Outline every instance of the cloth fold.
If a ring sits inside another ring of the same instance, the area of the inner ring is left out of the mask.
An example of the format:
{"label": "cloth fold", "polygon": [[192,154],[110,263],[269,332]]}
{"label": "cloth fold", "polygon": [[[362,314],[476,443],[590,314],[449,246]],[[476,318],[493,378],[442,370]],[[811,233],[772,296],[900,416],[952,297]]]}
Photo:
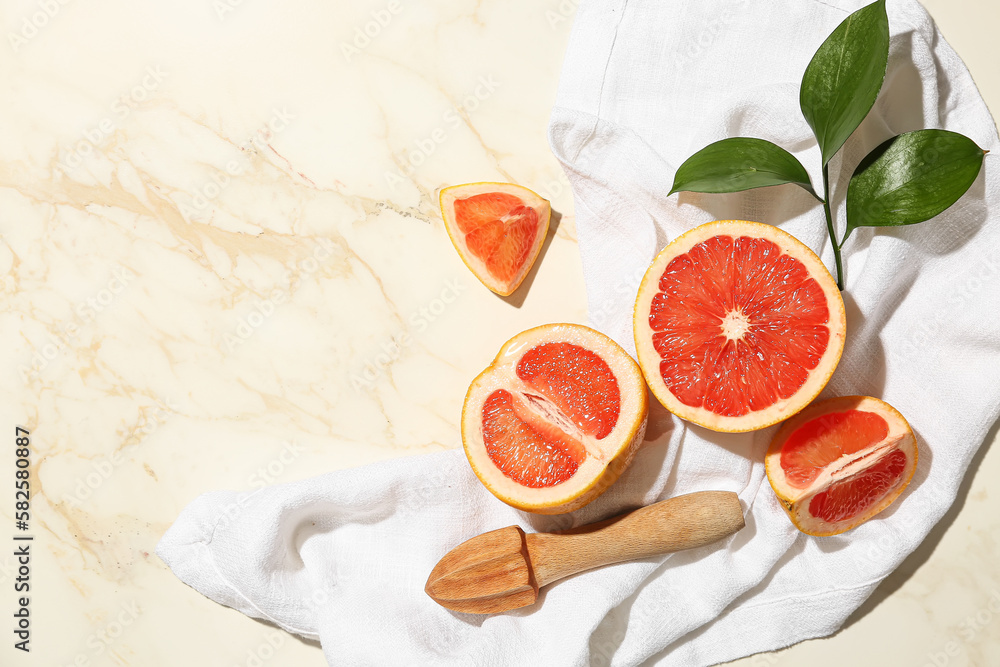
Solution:
{"label": "cloth fold", "polygon": [[[917,547],[951,504],[971,459],[1000,412],[1000,298],[995,288],[1000,262],[998,139],[992,120],[967,71],[920,5],[911,0],[889,0],[892,48],[886,82],[876,107],[831,165],[834,208],[843,217],[846,182],[862,155],[891,135],[924,127],[942,127],[964,133],[990,152],[978,181],[963,200],[933,221],[906,228],[855,231],[846,247],[848,342],[840,366],[822,396],[865,394],[882,397],[908,417],[917,434],[921,455],[916,477],[899,501],[874,520],[840,537],[814,538],[798,533],[783,513],[766,482],[762,460],[774,428],[750,434],[717,434],[652,411],[649,439],[628,471],[603,497],[571,515],[544,517],[525,514],[496,501],[473,476],[460,450],[393,461],[254,491],[207,493],[188,506],[162,539],[156,552],[183,581],[212,599],[295,633],[320,640],[330,665],[709,665],[834,632],[890,572]],[[583,0],[578,9],[550,125],[550,144],[572,182],[591,324],[633,352],[631,306],[639,281],[656,252],[679,234],[709,219],[742,218],[780,225],[833,263],[822,211],[809,195],[793,185],[730,195],[667,195],[677,165],[702,146],[728,136],[754,136],[774,141],[796,155],[819,183],[819,150],[798,109],[798,82],[815,49],[846,15],[866,3],[852,0],[694,1]],[[528,530],[561,530],[667,497],[703,489],[735,490],[745,508],[747,528],[717,545],[579,574],[545,591],[535,607],[486,618],[447,612],[422,592],[427,574],[445,551],[480,532],[516,523]]]}

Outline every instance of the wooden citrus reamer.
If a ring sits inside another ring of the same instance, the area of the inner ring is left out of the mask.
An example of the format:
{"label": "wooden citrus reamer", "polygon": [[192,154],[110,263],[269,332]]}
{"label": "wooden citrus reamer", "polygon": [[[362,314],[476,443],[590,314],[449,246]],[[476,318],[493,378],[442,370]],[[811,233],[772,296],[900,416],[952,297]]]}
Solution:
{"label": "wooden citrus reamer", "polygon": [[482,614],[504,612],[535,603],[540,588],[568,576],[600,566],[659,555],[709,544],[740,530],[745,524],[738,497],[734,492],[704,491],[675,497],[602,522],[589,525],[563,534],[525,533],[516,525],[485,533],[470,539],[448,552],[433,569],[424,588],[427,594],[444,607],[461,612]]}

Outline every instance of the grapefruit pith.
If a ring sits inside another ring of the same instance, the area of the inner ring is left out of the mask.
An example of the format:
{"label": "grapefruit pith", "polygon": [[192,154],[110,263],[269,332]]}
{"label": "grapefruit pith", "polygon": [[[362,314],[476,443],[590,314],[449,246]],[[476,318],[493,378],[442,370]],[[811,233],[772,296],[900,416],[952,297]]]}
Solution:
{"label": "grapefruit pith", "polygon": [[641,282],[634,311],[634,334],[639,363],[652,392],[664,406],[679,417],[717,431],[736,432],[760,429],[790,417],[811,402],[826,385],[842,354],[846,328],[844,305],[835,281],[820,260],[808,247],[777,227],[754,222],[731,220],[706,223],[678,237],[655,258]]}
{"label": "grapefruit pith", "polygon": [[537,257],[547,232],[550,218],[550,203],[530,190],[515,184],[482,182],[447,187],[440,192],[440,206],[447,231],[463,262],[484,285],[495,293],[506,296],[514,292],[524,279]]}
{"label": "grapefruit pith", "polygon": [[773,439],[765,460],[768,479],[782,506],[798,529],[808,534],[822,536],[842,533],[870,519],[890,505],[908,485],[916,468],[918,453],[915,436],[903,416],[890,405],[876,398],[860,396],[849,396],[830,399],[813,404],[785,423]]}
{"label": "grapefruit pith", "polygon": [[565,513],[586,505],[610,486],[629,464],[643,438],[647,413],[646,389],[639,367],[615,342],[591,328],[573,324],[550,324],[525,331],[506,342],[492,363],[472,382],[463,405],[462,434],[465,451],[475,474],[496,497],[518,509],[545,514]]}

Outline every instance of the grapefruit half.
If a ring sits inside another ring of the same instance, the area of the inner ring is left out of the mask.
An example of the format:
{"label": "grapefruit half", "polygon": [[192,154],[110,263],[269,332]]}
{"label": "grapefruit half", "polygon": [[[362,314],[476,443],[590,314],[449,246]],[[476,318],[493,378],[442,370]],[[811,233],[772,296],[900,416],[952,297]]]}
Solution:
{"label": "grapefruit half", "polygon": [[817,256],[808,247],[777,227],[754,222],[731,220],[706,223],[678,237],[655,258],[641,282],[634,311],[634,334],[639,363],[651,390],[664,407],[684,419],[716,431],[737,432],[760,429],[788,418],[811,402],[826,385],[842,354],[846,328],[844,305],[835,281]]}
{"label": "grapefruit half", "polygon": [[647,413],[646,389],[640,369],[629,355],[611,339],[588,327],[572,324],[549,324],[522,332],[505,343],[492,363],[470,385],[463,408],[462,433],[465,452],[476,475],[497,498],[516,508],[542,514],[556,514],[577,510],[604,492],[627,467],[643,438]]}
{"label": "grapefruit half", "polygon": [[486,287],[499,295],[506,296],[514,292],[524,279],[537,257],[547,232],[550,218],[550,203],[530,190],[516,184],[480,182],[453,186],[443,189],[440,194],[440,206],[447,231],[463,262]]}
{"label": "grapefruit half", "polygon": [[915,436],[904,417],[890,405],[876,398],[860,396],[849,396],[830,399],[813,404],[785,423],[773,439],[765,460],[768,479],[782,506],[798,529],[812,535],[824,536],[842,533],[870,519],[890,505],[908,485],[916,468],[918,453]]}

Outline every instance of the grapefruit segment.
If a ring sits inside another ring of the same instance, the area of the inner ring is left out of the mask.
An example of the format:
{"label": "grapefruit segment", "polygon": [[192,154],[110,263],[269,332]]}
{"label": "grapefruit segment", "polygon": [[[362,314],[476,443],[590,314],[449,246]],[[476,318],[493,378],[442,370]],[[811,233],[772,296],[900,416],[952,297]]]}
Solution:
{"label": "grapefruit segment", "polygon": [[856,410],[834,412],[812,420],[790,435],[782,450],[780,460],[789,483],[798,488],[805,488],[816,479],[822,469],[846,455],[869,449],[886,438],[888,431],[888,424],[884,418],[876,413]]}
{"label": "grapefruit segment", "polygon": [[846,326],[843,301],[832,277],[815,254],[789,234],[773,226],[744,221],[718,221],[695,228],[668,245],[652,263],[640,285],[634,313],[634,334],[640,366],[655,396],[670,411],[687,420],[717,431],[748,431],[765,427],[791,416],[808,404],[824,387],[837,364],[843,348]]}
{"label": "grapefruit segment", "polygon": [[893,450],[887,455],[878,460],[868,469],[858,474],[856,478],[832,484],[829,489],[817,493],[809,502],[809,513],[828,523],[842,522],[865,513],[881,499],[897,482],[902,476],[906,468],[907,456],[899,450]]}
{"label": "grapefruit segment", "polygon": [[916,440],[906,420],[887,403],[873,397],[849,396],[814,403],[784,424],[772,441],[765,460],[768,479],[782,506],[798,529],[813,535],[832,535],[844,532],[870,519],[890,505],[906,487],[915,471],[918,455]]}
{"label": "grapefruit segment", "polygon": [[517,365],[517,376],[530,387],[548,397],[562,413],[566,414],[582,432],[600,439],[605,437],[613,430],[620,412],[620,392],[616,378],[604,360],[595,352],[571,343],[559,342],[540,345],[527,351]]}
{"label": "grapefruit segment", "polygon": [[575,473],[585,453],[580,447],[571,448],[553,429],[547,433],[541,429],[535,428],[515,412],[511,395],[507,390],[497,389],[489,396],[483,406],[482,421],[483,439],[489,458],[504,475],[522,485],[532,488],[549,487],[563,482]]}
{"label": "grapefruit segment", "polygon": [[505,344],[491,365],[472,382],[464,403],[462,421],[463,444],[473,470],[486,487],[502,501],[523,510],[547,514],[570,512],[590,502],[615,481],[631,460],[643,437],[647,410],[645,385],[639,367],[617,344],[599,332],[577,324],[551,324],[520,333]]}
{"label": "grapefruit segment", "polygon": [[550,203],[527,188],[509,183],[471,183],[444,188],[440,195],[440,206],[447,231],[462,260],[483,284],[493,291],[504,296],[511,294],[521,283],[536,259],[547,232],[550,216]]}
{"label": "grapefruit segment", "polygon": [[[523,202],[519,196],[499,191],[494,191],[457,198],[454,202],[455,216],[460,230],[467,233],[484,224],[501,218],[517,207],[523,206]],[[453,186],[461,189],[467,186]]]}

